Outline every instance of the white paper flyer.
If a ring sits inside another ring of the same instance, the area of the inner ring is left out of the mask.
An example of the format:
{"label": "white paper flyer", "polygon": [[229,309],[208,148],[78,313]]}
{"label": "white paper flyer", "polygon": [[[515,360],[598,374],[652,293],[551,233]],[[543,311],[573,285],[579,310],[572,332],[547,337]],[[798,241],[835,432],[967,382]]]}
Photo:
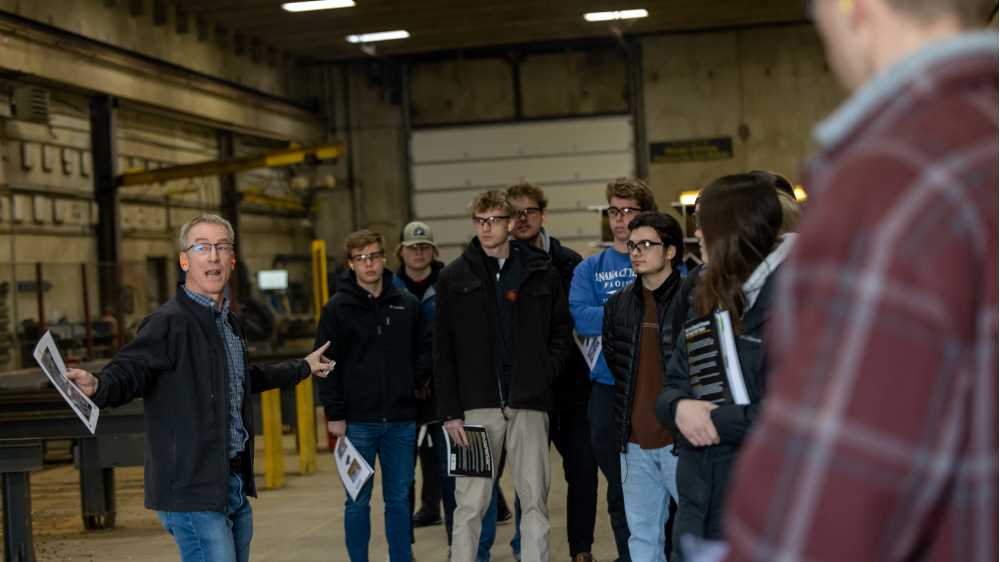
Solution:
{"label": "white paper flyer", "polygon": [[373,476],[374,470],[364,459],[346,436],[342,436],[338,438],[334,456],[340,477],[346,489],[352,500],[356,500],[358,494],[367,481]]}
{"label": "white paper flyer", "polygon": [[602,350],[602,336],[579,336],[575,330],[572,333],[575,342],[583,355],[590,370],[592,371],[597,362]]}
{"label": "white paper flyer", "polygon": [[50,331],[46,331],[36,346],[33,355],[36,360],[55,387],[92,434],[96,431],[99,414],[99,408],[72,382],[66,376],[66,368],[60,353],[55,343]]}

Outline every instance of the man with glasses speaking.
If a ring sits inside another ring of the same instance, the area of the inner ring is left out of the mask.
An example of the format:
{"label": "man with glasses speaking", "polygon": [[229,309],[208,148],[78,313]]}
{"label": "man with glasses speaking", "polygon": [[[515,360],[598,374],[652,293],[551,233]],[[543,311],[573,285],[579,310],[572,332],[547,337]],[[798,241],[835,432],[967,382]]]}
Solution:
{"label": "man with glasses speaking", "polygon": [[[393,282],[393,274],[385,268],[384,240],[380,234],[367,230],[360,230],[349,235],[344,243],[349,266],[340,281],[338,291],[321,312],[316,341],[331,341],[326,355],[338,363],[337,376],[322,381],[319,387],[319,398],[324,407],[330,432],[338,437],[346,435],[368,464],[374,467],[377,454],[380,462],[389,558],[393,562],[408,562],[411,558],[411,516],[409,495],[414,476],[417,405],[416,389],[424,387],[430,375],[431,344],[429,331],[422,320],[417,298]],[[354,500],[347,494],[344,521],[346,545],[350,561],[367,561],[371,531],[369,507],[374,479],[367,482]]]}
{"label": "man with glasses speaking", "polygon": [[[470,209],[476,234],[460,256],[441,271],[437,286],[438,296],[434,330],[434,395],[446,430],[454,443],[468,445],[464,425],[484,425],[495,463],[502,449],[506,449],[507,461],[522,508],[522,561],[546,562],[550,559],[548,547],[549,524],[547,501],[550,479],[548,444],[548,413],[553,407],[553,384],[570,350],[570,320],[560,279],[545,251],[509,237],[513,215],[512,205],[504,193],[490,190],[475,197]],[[451,560],[455,562],[475,561],[482,519],[490,503],[496,471],[494,463],[493,479],[457,476]]]}
{"label": "man with glasses speaking", "polygon": [[236,562],[248,561],[253,526],[251,508],[246,496],[256,496],[253,467],[253,425],[250,394],[278,387],[291,387],[312,374],[325,378],[334,365],[322,356],[328,345],[324,344],[305,358],[268,366],[250,365],[239,321],[231,309],[225,288],[236,264],[233,228],[227,220],[212,214],[202,214],[181,227],[179,262],[187,277],[175,296],[142,321],[135,339],[124,346],[101,372],[95,375],[79,369],[68,369],[67,376],[99,407],[116,407],[140,397],[144,400],[145,453],[144,458],[145,507],[156,510],[162,525],[176,540],[182,561],[204,560]]}

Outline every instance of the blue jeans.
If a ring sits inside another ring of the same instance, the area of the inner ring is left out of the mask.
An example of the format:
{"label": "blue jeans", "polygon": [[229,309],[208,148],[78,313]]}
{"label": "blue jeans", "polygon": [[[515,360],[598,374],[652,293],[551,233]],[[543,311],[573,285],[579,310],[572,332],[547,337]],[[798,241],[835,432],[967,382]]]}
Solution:
{"label": "blue jeans", "polygon": [[626,453],[621,455],[621,473],[626,517],[630,534],[628,544],[632,560],[647,562],[666,562],[664,529],[669,513],[670,496],[677,502],[676,472],[678,459],[672,453],[673,445],[655,449],[643,449],[637,444],[628,442]]}
{"label": "blue jeans", "polygon": [[[448,545],[451,546],[454,511],[456,507],[455,490],[455,479],[447,475],[448,465],[446,447],[442,439],[448,439],[443,435],[434,447],[437,451],[439,464],[439,472],[441,480],[441,491]],[[497,497],[498,484],[496,483],[490,505],[483,517],[476,562],[490,562],[490,551],[495,540],[496,532]]]}
{"label": "blue jeans", "polygon": [[[391,562],[409,562],[412,556],[410,539],[411,519],[409,504],[409,490],[414,478],[414,472],[416,431],[414,422],[356,423],[348,422],[347,427],[347,437],[365,460],[374,468],[377,455],[379,460],[385,506],[384,519]],[[367,562],[371,531],[370,512],[370,503],[374,479],[370,479],[363,487],[354,501],[347,495],[344,522],[346,545],[351,562]]]}
{"label": "blue jeans", "polygon": [[520,529],[522,512],[519,498],[515,493],[515,533],[510,544],[513,556],[515,560],[520,561],[521,559],[521,534]]}
{"label": "blue jeans", "polygon": [[242,477],[236,474],[230,474],[228,478],[228,487],[227,512],[202,511],[192,512],[172,512],[158,511],[157,515],[164,529],[173,536],[178,546],[182,562],[248,562],[253,529],[252,512],[250,504],[246,497]]}

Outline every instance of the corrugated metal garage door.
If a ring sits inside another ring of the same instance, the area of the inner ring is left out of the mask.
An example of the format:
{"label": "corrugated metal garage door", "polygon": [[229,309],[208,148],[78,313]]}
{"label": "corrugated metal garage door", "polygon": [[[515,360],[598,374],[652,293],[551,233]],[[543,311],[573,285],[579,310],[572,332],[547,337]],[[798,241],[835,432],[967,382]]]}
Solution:
{"label": "corrugated metal garage door", "polygon": [[517,181],[529,181],[543,188],[549,201],[548,232],[586,256],[594,250],[592,244],[601,240],[600,216],[586,207],[605,203],[603,195],[607,182],[616,177],[634,175],[633,129],[630,116],[614,116],[512,124],[414,130],[411,140],[411,149],[414,208],[415,216],[432,226],[445,263],[456,257],[475,233],[466,207],[478,192],[488,189],[502,189]]}

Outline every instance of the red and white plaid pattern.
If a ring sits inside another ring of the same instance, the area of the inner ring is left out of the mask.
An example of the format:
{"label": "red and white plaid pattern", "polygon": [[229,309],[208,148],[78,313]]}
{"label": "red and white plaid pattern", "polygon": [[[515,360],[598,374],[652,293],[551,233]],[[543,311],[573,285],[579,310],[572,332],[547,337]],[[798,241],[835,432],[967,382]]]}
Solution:
{"label": "red and white plaid pattern", "polygon": [[998,61],[995,38],[991,48],[940,61],[904,82],[851,126],[810,165],[807,184],[813,196],[797,245],[784,269],[771,334],[774,373],[770,379],[765,412],[739,460],[730,489],[726,525],[730,561],[804,562],[921,561],[975,562],[997,560],[998,542]]}

